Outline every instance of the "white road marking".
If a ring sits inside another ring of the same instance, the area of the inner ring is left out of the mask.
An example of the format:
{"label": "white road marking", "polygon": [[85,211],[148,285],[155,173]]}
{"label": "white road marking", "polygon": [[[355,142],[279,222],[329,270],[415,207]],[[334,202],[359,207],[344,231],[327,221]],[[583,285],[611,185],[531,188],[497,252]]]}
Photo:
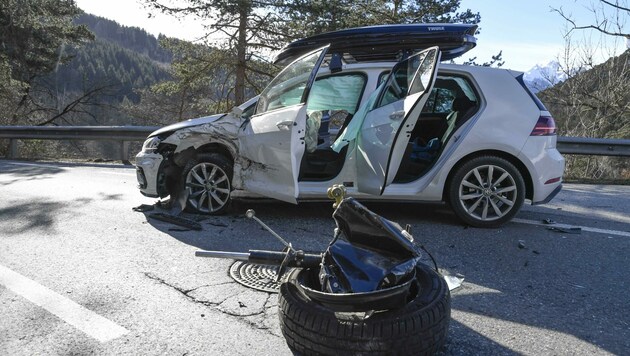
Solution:
{"label": "white road marking", "polygon": [[24,163],[12,162],[8,162],[4,161],[6,162],[1,162],[3,163],[11,165],[26,166],[31,166],[49,168],[55,168],[60,169],[65,168],[53,165],[38,164],[30,163]]}
{"label": "white road marking", "polygon": [[577,227],[584,231],[603,234],[621,236],[626,237],[630,237],[630,232],[621,231],[596,228],[563,224],[558,223],[552,224],[547,224],[537,221],[517,218],[513,218],[512,221],[518,223],[534,225],[548,227],[555,227],[568,229]]}
{"label": "white road marking", "polygon": [[[46,168],[66,169],[77,168],[85,168],[80,166],[72,167],[68,167],[52,165],[40,164],[31,163],[13,162],[1,162],[9,165],[26,166],[30,166]],[[132,167],[128,168],[122,168],[125,169],[129,169],[130,171],[126,172],[106,171],[101,172],[103,173],[112,174],[116,175],[135,176],[136,174],[135,169]],[[107,169],[107,167],[103,167],[101,168]],[[119,169],[121,168],[116,168]]]}
{"label": "white road marking", "polygon": [[131,172],[120,172],[106,171],[102,172],[104,173],[117,175],[132,176],[134,177],[138,174],[135,171]]}
{"label": "white road marking", "polygon": [[128,330],[72,301],[49,289],[32,280],[17,273],[1,265],[0,266],[0,283],[10,290],[55,315],[64,321],[93,338],[103,343],[113,340],[129,332]]}

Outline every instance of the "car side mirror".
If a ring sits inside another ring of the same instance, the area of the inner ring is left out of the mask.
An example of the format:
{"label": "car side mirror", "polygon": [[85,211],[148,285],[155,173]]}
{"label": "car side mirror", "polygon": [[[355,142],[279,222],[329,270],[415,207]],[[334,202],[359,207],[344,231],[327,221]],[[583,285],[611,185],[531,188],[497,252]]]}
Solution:
{"label": "car side mirror", "polygon": [[240,118],[243,114],[244,110],[236,106],[232,108],[231,112],[233,115],[234,116]]}

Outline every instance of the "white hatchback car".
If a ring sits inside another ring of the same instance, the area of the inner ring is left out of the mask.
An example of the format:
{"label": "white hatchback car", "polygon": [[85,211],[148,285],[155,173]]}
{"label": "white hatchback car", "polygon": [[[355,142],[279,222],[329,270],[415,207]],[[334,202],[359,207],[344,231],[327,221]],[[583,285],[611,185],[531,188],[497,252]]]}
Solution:
{"label": "white hatchback car", "polygon": [[188,208],[202,213],[217,214],[225,211],[236,189],[294,203],[325,198],[328,186],[342,183],[350,195],[365,200],[447,202],[464,223],[480,227],[495,227],[511,219],[527,198],[533,205],[548,202],[560,191],[565,161],[556,148],[556,126],[550,114],[524,84],[522,73],[504,69],[439,63],[458,56],[475,46],[475,25],[415,24],[367,27],[333,32],[294,42],[280,52],[278,62],[290,62],[260,95],[233,109],[231,113],[190,120],[165,127],[152,133],[136,158],[139,187],[143,195],[184,200]]}

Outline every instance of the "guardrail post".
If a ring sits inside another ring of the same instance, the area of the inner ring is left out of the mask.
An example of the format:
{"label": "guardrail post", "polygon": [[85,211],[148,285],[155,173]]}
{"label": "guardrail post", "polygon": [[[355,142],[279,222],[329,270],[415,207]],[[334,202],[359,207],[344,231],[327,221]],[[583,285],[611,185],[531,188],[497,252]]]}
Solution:
{"label": "guardrail post", "polygon": [[16,139],[10,139],[9,142],[9,149],[8,158],[13,159],[19,158],[18,157],[18,144],[17,146],[18,140]]}
{"label": "guardrail post", "polygon": [[123,164],[127,165],[131,165],[130,161],[128,160],[129,156],[129,142],[127,141],[121,141],[120,152],[121,150],[121,160]]}

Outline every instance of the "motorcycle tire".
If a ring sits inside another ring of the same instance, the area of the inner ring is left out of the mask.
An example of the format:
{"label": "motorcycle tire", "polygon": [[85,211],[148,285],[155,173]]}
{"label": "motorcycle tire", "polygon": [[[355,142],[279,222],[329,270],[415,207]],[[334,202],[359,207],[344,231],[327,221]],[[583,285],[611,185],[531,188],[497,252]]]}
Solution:
{"label": "motorcycle tire", "polygon": [[298,354],[305,355],[341,355],[364,354],[432,355],[440,351],[445,343],[450,319],[450,292],[444,279],[435,271],[423,263],[419,263],[416,270],[416,287],[415,296],[405,305],[396,309],[364,313],[344,312],[335,312],[309,299],[298,281],[298,273],[316,273],[316,271],[295,269],[290,275],[287,282],[281,285],[279,296],[279,309],[280,327],[290,349]]}

